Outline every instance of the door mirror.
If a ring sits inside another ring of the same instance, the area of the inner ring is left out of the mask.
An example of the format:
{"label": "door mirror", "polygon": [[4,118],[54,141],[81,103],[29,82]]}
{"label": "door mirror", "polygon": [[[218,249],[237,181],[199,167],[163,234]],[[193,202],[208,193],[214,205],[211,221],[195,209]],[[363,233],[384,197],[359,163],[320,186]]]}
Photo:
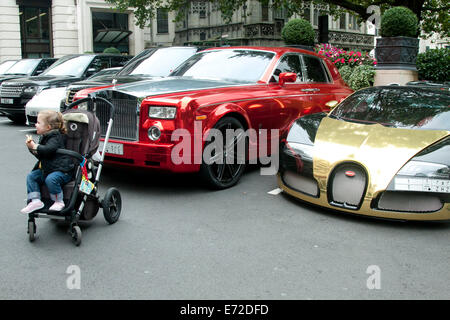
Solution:
{"label": "door mirror", "polygon": [[282,86],[286,83],[291,83],[295,82],[297,78],[297,74],[296,73],[288,72],[284,72],[279,74],[279,85]]}
{"label": "door mirror", "polygon": [[328,102],[325,105],[326,107],[330,109],[330,111],[337,106],[339,102],[335,100],[332,100]]}
{"label": "door mirror", "polygon": [[89,77],[94,74],[98,72],[99,70],[95,68],[88,68],[88,70],[86,72],[86,77]]}

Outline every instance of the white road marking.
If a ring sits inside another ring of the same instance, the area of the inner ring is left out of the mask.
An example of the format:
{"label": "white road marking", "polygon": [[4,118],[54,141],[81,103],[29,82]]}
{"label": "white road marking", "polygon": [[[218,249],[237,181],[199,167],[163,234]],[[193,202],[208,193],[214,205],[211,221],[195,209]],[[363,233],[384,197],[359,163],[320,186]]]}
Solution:
{"label": "white road marking", "polygon": [[283,193],[283,190],[279,188],[277,188],[273,190],[268,192],[268,194],[275,195],[277,195],[281,193],[282,191]]}
{"label": "white road marking", "polygon": [[36,129],[23,129],[18,131],[22,132],[29,132],[36,131]]}
{"label": "white road marking", "polygon": [[0,120],[0,123],[4,123],[11,122],[11,120]]}

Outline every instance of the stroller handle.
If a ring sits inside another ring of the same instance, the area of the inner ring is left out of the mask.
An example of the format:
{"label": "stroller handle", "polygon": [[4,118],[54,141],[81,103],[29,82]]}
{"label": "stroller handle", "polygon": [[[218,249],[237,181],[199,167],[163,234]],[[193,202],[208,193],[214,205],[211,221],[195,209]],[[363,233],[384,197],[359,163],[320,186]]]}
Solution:
{"label": "stroller handle", "polygon": [[88,95],[88,97],[77,100],[68,105],[65,110],[67,110],[71,109],[76,106],[84,102],[91,101],[95,103],[96,100],[99,100],[106,103],[110,108],[111,109],[110,118],[112,119],[114,118],[115,108],[113,104],[109,101],[101,97],[94,96]]}

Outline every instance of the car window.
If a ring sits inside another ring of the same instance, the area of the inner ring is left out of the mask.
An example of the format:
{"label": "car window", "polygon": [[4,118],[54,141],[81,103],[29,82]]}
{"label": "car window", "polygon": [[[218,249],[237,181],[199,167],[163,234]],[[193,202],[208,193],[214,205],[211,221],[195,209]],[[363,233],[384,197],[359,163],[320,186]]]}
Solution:
{"label": "car window", "polygon": [[336,118],[348,121],[371,124],[377,123],[386,126],[398,128],[438,130],[450,130],[450,93],[434,90],[416,90],[412,88],[410,89],[384,89],[378,94],[370,90],[363,90],[356,93],[345,100],[330,113],[330,117]]}
{"label": "car window", "polygon": [[281,58],[279,63],[275,69],[273,74],[271,78],[270,77],[270,82],[278,82],[278,77],[280,73],[288,72],[292,72],[297,74],[297,77],[296,82],[301,82],[303,81],[301,64],[300,60],[300,56],[296,54],[286,54]]}
{"label": "car window", "polygon": [[2,63],[0,63],[0,74],[3,74],[10,68],[18,61],[10,60],[9,61],[5,61]]}
{"label": "car window", "polygon": [[237,49],[219,50],[205,51],[198,53],[187,60],[170,75],[173,76],[179,76],[203,79],[224,80],[236,82],[255,83],[260,80],[275,55],[273,52],[253,50]]}
{"label": "car window", "polygon": [[163,77],[167,76],[179,66],[183,62],[193,55],[197,48],[162,48],[154,51],[151,51],[146,55],[139,59],[136,59],[133,64],[128,64],[117,76],[130,75],[141,75]]}
{"label": "car window", "polygon": [[14,65],[5,72],[5,74],[15,74],[30,75],[39,63],[41,61],[38,59],[23,59],[14,64]]}
{"label": "car window", "polygon": [[110,57],[106,57],[100,56],[102,57],[96,56],[98,57],[95,57],[89,66],[89,70],[91,68],[93,68],[98,71],[103,70],[101,69],[109,68],[110,64]]}
{"label": "car window", "polygon": [[47,68],[53,64],[56,60],[48,59],[42,59],[35,71],[35,74],[39,74],[46,70]]}
{"label": "car window", "polygon": [[81,77],[83,73],[94,57],[90,55],[82,55],[80,56],[68,56],[61,58],[43,73],[40,75],[55,76],[66,76]]}
{"label": "car window", "polygon": [[303,55],[303,58],[305,70],[305,81],[308,82],[320,82],[324,83],[328,82],[328,78],[325,72],[324,67],[322,62],[319,58],[307,55]]}
{"label": "car window", "polygon": [[120,56],[116,57],[112,57],[111,60],[111,67],[121,67],[125,65],[129,60],[129,58]]}

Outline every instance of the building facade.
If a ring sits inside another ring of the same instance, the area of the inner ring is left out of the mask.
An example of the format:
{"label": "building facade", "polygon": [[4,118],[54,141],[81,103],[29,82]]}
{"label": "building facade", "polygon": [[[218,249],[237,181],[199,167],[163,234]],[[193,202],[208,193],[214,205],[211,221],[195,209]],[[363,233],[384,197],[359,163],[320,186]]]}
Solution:
{"label": "building facade", "polygon": [[172,14],[168,14],[163,22],[165,28],[158,28],[158,23],[155,19],[149,26],[142,29],[136,26],[132,8],[123,13],[113,9],[103,0],[1,0],[0,5],[0,61],[15,59],[41,57],[59,57],[69,54],[75,54],[89,52],[101,52],[108,47],[116,47],[124,54],[134,55],[151,45],[159,46],[172,44],[175,32]]}
{"label": "building facade", "polygon": [[[281,36],[281,31],[285,23],[293,18],[302,18],[310,21],[316,31],[316,43],[319,39],[319,17],[323,15],[326,7],[318,6],[305,2],[302,14],[289,17],[283,9],[273,10],[269,4],[264,4],[255,0],[248,0],[244,6],[233,14],[231,23],[224,24],[217,4],[206,1],[199,0],[190,2],[190,6],[187,11],[184,20],[176,25],[174,44],[178,45],[197,44],[207,44],[218,45],[222,44],[239,45],[274,46],[284,45]],[[358,24],[356,16],[345,13],[336,20],[330,16],[326,17],[328,21],[329,37],[329,43],[338,47],[348,49],[357,49],[369,51],[374,48],[374,29],[371,33],[366,23]]]}

